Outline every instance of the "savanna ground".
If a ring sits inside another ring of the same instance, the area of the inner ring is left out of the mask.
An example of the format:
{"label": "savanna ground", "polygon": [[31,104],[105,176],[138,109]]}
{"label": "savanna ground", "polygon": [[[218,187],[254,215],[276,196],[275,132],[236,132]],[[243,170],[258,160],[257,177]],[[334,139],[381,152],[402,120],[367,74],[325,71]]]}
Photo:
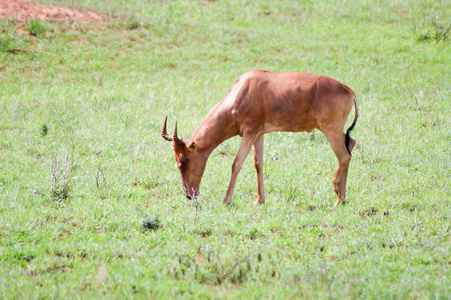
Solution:
{"label": "savanna ground", "polygon": [[[451,133],[451,31],[451,2],[431,0],[395,1],[123,1],[55,0],[38,3],[96,12],[102,20],[81,21],[71,18],[20,19],[12,17],[0,19],[0,298],[208,298],[307,298],[352,299],[423,298],[450,299]],[[218,103],[243,71],[256,68],[277,71],[303,71],[331,76],[353,88],[359,100],[360,118],[352,135],[357,141],[349,173],[348,204],[332,209],[336,197],[331,182],[337,161],[322,133],[275,133],[265,136],[265,176],[267,203],[255,208],[256,178],[251,155],[239,175],[232,206],[222,206],[231,166],[240,138],[234,138],[219,146],[211,155],[202,181],[198,211],[184,198],[170,143],[159,137],[165,115],[169,116],[170,129],[178,119],[179,135],[188,139],[211,108]]]}

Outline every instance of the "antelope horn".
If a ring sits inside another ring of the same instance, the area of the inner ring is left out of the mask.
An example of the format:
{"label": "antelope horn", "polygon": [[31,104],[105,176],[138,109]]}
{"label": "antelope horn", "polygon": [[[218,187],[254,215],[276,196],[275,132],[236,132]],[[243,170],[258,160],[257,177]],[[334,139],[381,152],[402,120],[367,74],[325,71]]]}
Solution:
{"label": "antelope horn", "polygon": [[176,142],[181,142],[181,140],[178,136],[177,131],[177,122],[176,120],[175,127],[173,135],[173,140]]}
{"label": "antelope horn", "polygon": [[164,124],[161,134],[162,138],[163,138],[167,141],[174,141],[174,137],[172,135],[172,137],[167,134],[167,117],[168,119],[167,115],[164,122]]}

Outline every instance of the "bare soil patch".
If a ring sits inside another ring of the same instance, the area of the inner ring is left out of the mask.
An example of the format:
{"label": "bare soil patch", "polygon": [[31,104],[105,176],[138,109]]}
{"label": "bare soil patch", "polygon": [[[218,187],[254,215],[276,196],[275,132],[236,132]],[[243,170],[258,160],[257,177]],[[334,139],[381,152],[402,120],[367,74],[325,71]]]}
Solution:
{"label": "bare soil patch", "polygon": [[19,0],[0,0],[0,18],[4,18],[13,17],[19,21],[25,21],[28,19],[39,19],[43,21],[46,21],[50,19],[68,22],[75,19],[81,22],[101,22],[105,21],[104,17],[97,13],[90,11],[80,11],[75,9],[69,8],[38,4],[39,3],[30,2]]}

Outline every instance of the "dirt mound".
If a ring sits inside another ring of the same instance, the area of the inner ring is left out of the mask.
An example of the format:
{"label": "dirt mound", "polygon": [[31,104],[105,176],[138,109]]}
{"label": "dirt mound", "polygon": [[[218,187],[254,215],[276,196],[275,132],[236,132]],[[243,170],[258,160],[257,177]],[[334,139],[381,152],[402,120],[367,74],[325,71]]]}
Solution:
{"label": "dirt mound", "polygon": [[50,19],[65,21],[69,21],[75,19],[79,20],[81,22],[101,22],[105,19],[100,15],[94,12],[86,11],[81,11],[73,9],[53,6],[49,6],[36,3],[19,0],[0,0],[0,18],[14,17],[19,21],[25,21],[28,19],[39,19],[43,21]]}

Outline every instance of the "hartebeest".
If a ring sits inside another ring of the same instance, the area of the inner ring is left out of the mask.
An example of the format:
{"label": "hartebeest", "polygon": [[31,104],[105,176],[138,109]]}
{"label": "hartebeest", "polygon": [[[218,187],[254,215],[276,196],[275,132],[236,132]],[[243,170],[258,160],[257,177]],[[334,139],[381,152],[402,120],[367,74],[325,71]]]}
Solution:
{"label": "hartebeest", "polygon": [[[264,144],[263,135],[270,132],[279,131],[299,132],[304,131],[310,132],[316,128],[325,135],[339,161],[333,180],[334,189],[338,196],[335,206],[345,201],[347,175],[351,157],[351,153],[356,141],[350,137],[350,132],[354,127],[358,118],[358,108],[354,92],[347,86],[329,77],[306,73],[277,73],[259,70],[251,70],[242,74],[222,101],[217,104],[207,116],[190,139],[184,142],[177,134],[177,122],[172,136],[167,134],[167,116],[161,134],[166,141],[173,141],[176,161],[181,174],[183,189],[188,199],[196,197],[199,192],[199,187],[208,158],[214,149],[225,140],[237,135],[242,137],[238,152],[233,162],[231,178],[226,195],[223,201],[226,205],[230,203],[238,174],[252,146],[257,174],[258,194],[255,204],[265,203],[263,176],[263,158]],[[355,110],[355,118],[345,135],[343,132],[346,120],[354,104]]]}

